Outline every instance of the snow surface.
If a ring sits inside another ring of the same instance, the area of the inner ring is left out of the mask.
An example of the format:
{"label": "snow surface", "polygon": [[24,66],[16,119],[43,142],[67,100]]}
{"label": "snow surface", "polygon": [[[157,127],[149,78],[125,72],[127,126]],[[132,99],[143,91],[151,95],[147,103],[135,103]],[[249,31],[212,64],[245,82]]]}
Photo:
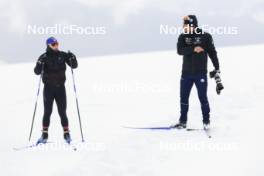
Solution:
{"label": "snow surface", "polygon": [[[72,136],[79,148],[78,151],[73,151],[63,144],[62,135],[59,118],[55,106],[51,121],[50,132],[50,140],[55,143],[47,144],[46,148],[42,147],[20,151],[14,151],[13,148],[28,145],[27,141],[31,122],[38,78],[32,73],[35,63],[11,65],[1,64],[0,69],[1,80],[0,103],[1,109],[0,128],[1,134],[0,157],[0,167],[1,175],[54,176],[87,175],[110,176],[151,176],[198,175],[231,176],[235,175],[246,176],[250,175],[259,176],[264,175],[263,128],[264,118],[262,114],[264,101],[263,63],[262,53],[264,45],[229,47],[219,49],[219,55],[223,82],[225,89],[219,97],[215,91],[215,82],[210,79],[208,93],[212,111],[212,139],[208,139],[202,131],[189,132],[176,130],[164,131],[130,130],[122,127],[127,126],[141,127],[148,126],[167,126],[177,122],[179,115],[179,84],[182,60],[174,51],[168,51],[88,58],[79,60],[79,67],[75,72],[83,127],[86,143],[80,144],[80,134],[71,77],[69,68],[67,72],[68,80],[66,84],[68,99],[68,114]],[[192,128],[202,128],[201,115],[199,103],[194,86],[191,96],[188,126]],[[36,141],[41,133],[41,121],[43,110],[42,97],[41,93],[33,132],[32,141]]]}

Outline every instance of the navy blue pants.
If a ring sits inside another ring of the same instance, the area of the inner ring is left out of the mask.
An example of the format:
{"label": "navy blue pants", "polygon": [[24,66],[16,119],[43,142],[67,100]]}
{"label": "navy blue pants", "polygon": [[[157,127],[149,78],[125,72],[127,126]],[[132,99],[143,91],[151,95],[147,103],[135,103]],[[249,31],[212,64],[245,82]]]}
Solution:
{"label": "navy blue pants", "polygon": [[203,122],[210,122],[210,109],[208,100],[207,95],[207,88],[208,84],[207,80],[207,76],[206,74],[202,74],[192,75],[182,74],[180,86],[180,95],[181,107],[181,111],[180,122],[187,122],[187,115],[189,107],[189,98],[191,90],[193,86],[194,83],[197,89],[198,95],[201,105],[202,112],[203,118]]}

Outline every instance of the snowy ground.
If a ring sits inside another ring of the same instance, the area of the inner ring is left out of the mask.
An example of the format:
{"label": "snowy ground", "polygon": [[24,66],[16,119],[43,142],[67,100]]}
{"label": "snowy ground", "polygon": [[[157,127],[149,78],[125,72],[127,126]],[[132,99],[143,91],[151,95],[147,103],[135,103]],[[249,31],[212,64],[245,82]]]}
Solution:
{"label": "snowy ground", "polygon": [[[12,147],[26,146],[32,117],[38,77],[33,75],[33,68],[35,63],[14,65],[0,64],[1,81],[0,102],[1,109],[0,128],[1,133],[0,158],[0,167],[1,175],[54,176],[87,175],[110,176],[139,176],[147,175],[151,176],[198,175],[231,176],[235,175],[246,176],[250,175],[259,176],[264,174],[263,164],[264,160],[263,125],[264,121],[262,113],[264,101],[263,63],[262,53],[264,45],[233,47],[219,49],[219,55],[221,66],[223,82],[225,89],[220,97],[215,92],[215,84],[213,80],[209,81],[209,96],[212,112],[212,139],[208,139],[202,131],[189,132],[173,130],[169,131],[150,131],[125,129],[121,126],[165,126],[176,122],[179,115],[179,83],[182,59],[174,51],[145,53],[92,58],[79,60],[79,69],[75,71],[85,138],[87,142],[80,146],[78,151],[73,151],[63,145],[62,131],[56,109],[54,108],[50,130],[50,141],[54,142],[46,148],[33,149],[21,151],[14,151]],[[75,142],[81,141],[69,68],[67,74],[68,113],[72,135]],[[188,127],[201,128],[201,116],[200,107],[195,89],[192,91]],[[32,142],[37,140],[41,133],[41,120],[43,111],[42,96],[39,102]]]}

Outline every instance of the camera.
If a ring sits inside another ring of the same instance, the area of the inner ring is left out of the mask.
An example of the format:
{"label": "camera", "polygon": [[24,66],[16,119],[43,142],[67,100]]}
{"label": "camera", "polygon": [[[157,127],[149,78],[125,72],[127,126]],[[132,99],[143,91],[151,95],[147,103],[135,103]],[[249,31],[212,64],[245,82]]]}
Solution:
{"label": "camera", "polygon": [[210,77],[210,78],[214,78],[216,82],[216,91],[218,95],[219,95],[224,88],[224,87],[221,81],[220,75],[220,71],[216,70],[213,71],[212,71],[209,73]]}

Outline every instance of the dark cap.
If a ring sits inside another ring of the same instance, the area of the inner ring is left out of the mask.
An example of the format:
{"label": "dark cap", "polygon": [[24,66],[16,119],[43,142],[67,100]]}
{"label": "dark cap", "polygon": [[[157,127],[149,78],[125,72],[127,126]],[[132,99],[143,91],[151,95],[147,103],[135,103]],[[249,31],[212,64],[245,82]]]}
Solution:
{"label": "dark cap", "polygon": [[198,27],[198,21],[195,15],[188,15],[189,19],[185,19],[184,22],[184,24],[188,24],[193,27]]}
{"label": "dark cap", "polygon": [[47,45],[55,43],[58,43],[57,39],[54,37],[49,37],[46,41],[46,43]]}

